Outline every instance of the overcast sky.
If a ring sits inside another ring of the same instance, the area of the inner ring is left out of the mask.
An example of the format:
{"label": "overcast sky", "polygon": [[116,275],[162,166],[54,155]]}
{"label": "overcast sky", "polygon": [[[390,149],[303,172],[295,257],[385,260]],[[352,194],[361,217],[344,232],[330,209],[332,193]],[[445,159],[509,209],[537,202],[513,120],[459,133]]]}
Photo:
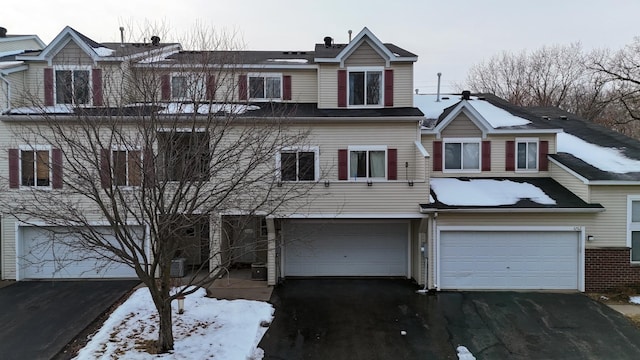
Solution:
{"label": "overcast sky", "polygon": [[315,43],[321,43],[324,36],[331,36],[338,42],[347,42],[349,28],[356,34],[366,25],[383,42],[391,42],[419,55],[415,68],[415,87],[426,93],[436,92],[437,72],[442,72],[443,91],[456,90],[455,84],[462,84],[471,66],[504,50],[518,52],[524,49],[532,50],[547,45],[580,42],[585,49],[604,48],[618,49],[629,43],[638,35],[639,0],[440,0],[321,0],[235,0],[105,0],[101,1],[73,0],[15,0],[0,6],[0,26],[7,28],[9,34],[36,34],[48,44],[67,24],[98,42],[119,41],[119,26],[125,26],[127,32],[136,33],[140,25],[149,22],[169,24],[175,34],[183,34],[198,22],[218,28],[239,31],[247,50],[312,50]]}

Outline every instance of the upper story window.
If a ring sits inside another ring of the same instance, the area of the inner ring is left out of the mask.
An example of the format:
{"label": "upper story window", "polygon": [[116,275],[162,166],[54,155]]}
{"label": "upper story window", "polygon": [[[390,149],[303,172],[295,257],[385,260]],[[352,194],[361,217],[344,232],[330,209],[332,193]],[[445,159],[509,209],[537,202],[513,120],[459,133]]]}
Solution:
{"label": "upper story window", "polygon": [[55,68],[55,99],[56,104],[75,104],[77,105],[90,103],[90,68],[66,68]]}
{"label": "upper story window", "polygon": [[450,139],[444,139],[444,149],[443,153],[444,161],[444,171],[469,172],[475,172],[480,171],[481,149],[481,140],[474,138],[454,138]]}
{"label": "upper story window", "polygon": [[350,146],[348,149],[349,153],[348,162],[349,178],[353,180],[364,179],[387,179],[387,150],[386,146]]}
{"label": "upper story window", "polygon": [[178,181],[185,180],[196,181],[207,180],[211,158],[208,133],[204,132],[178,131],[169,131],[158,133],[159,168],[159,172],[164,179],[170,181]]}
{"label": "upper story window", "polygon": [[522,171],[529,170],[536,171],[538,168],[538,139],[516,139],[516,171]]}
{"label": "upper story window", "polygon": [[631,250],[631,262],[640,263],[640,195],[628,196],[627,215],[627,226],[628,230],[627,237],[627,244]]}
{"label": "upper story window", "polygon": [[194,73],[189,74],[185,73],[176,73],[171,75],[171,100],[200,100],[205,99],[206,94],[205,93],[204,77],[200,74]]}
{"label": "upper story window", "polygon": [[117,149],[111,151],[113,179],[113,185],[118,186],[140,186],[142,175],[141,169],[142,167],[141,150]]}
{"label": "upper story window", "polygon": [[383,97],[383,68],[379,67],[372,68],[348,68],[348,102],[349,106],[381,106]]}
{"label": "upper story window", "polygon": [[282,99],[282,74],[248,74],[247,78],[248,84],[248,95],[250,100],[267,100]]}
{"label": "upper story window", "polygon": [[284,148],[278,155],[277,164],[281,181],[317,181],[319,177],[319,168],[318,147],[306,147],[304,148]]}
{"label": "upper story window", "polygon": [[20,147],[20,186],[40,188],[38,187],[51,188],[51,147],[47,146]]}

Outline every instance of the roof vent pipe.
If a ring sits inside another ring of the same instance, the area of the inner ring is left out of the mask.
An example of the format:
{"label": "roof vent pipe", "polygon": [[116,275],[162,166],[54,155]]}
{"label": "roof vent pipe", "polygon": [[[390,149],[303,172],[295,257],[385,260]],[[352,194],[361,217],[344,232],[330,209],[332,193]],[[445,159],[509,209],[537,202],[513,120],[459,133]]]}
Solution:
{"label": "roof vent pipe", "polygon": [[124,47],[124,27],[120,26],[122,27],[119,27],[121,38],[121,47]]}
{"label": "roof vent pipe", "polygon": [[7,36],[7,29],[3,27],[0,27],[0,37],[2,38],[6,38]]}
{"label": "roof vent pipe", "polygon": [[470,100],[470,91],[466,90],[462,92],[462,99],[465,100]]}
{"label": "roof vent pipe", "polygon": [[331,47],[333,39],[329,36],[325,36],[327,37],[324,37],[324,44],[326,48],[327,48]]}
{"label": "roof vent pipe", "polygon": [[438,78],[437,85],[437,95],[436,102],[440,102],[440,98],[441,82],[441,77],[442,73],[440,72],[437,73]]}
{"label": "roof vent pipe", "polygon": [[153,46],[158,46],[160,42],[160,37],[156,36],[152,36],[151,38],[151,42]]}
{"label": "roof vent pipe", "polygon": [[352,40],[352,30],[350,30],[352,29],[348,30],[348,34],[349,44]]}

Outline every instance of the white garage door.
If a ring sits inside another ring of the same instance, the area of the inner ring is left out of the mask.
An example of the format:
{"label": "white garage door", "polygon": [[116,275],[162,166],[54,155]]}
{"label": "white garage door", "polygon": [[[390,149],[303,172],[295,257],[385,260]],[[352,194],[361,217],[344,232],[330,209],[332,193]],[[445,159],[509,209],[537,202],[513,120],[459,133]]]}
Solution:
{"label": "white garage door", "polygon": [[[63,279],[96,278],[136,278],[135,271],[126,265],[112,261],[76,246],[70,246],[75,240],[74,230],[61,231],[62,228],[41,228],[26,226],[20,228],[19,233],[22,245],[18,257],[20,268],[19,279]],[[99,229],[106,239],[114,238],[108,227],[100,227]],[[137,230],[143,233],[141,227]]]}
{"label": "white garage door", "polygon": [[579,289],[580,240],[578,232],[571,231],[441,231],[440,236],[439,271],[439,289]]}
{"label": "white garage door", "polygon": [[388,222],[383,221],[374,223],[350,222],[328,223],[291,222],[286,224],[284,231],[285,246],[284,251],[284,276],[407,276],[407,260],[408,224],[404,222]]}

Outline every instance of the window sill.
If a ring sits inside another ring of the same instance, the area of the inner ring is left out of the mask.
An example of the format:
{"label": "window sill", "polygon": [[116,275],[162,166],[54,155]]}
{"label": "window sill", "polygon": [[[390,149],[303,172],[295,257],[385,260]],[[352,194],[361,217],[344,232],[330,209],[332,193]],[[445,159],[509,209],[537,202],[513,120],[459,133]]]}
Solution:
{"label": "window sill", "polygon": [[251,102],[281,102],[284,100],[281,98],[248,98],[248,101]]}

